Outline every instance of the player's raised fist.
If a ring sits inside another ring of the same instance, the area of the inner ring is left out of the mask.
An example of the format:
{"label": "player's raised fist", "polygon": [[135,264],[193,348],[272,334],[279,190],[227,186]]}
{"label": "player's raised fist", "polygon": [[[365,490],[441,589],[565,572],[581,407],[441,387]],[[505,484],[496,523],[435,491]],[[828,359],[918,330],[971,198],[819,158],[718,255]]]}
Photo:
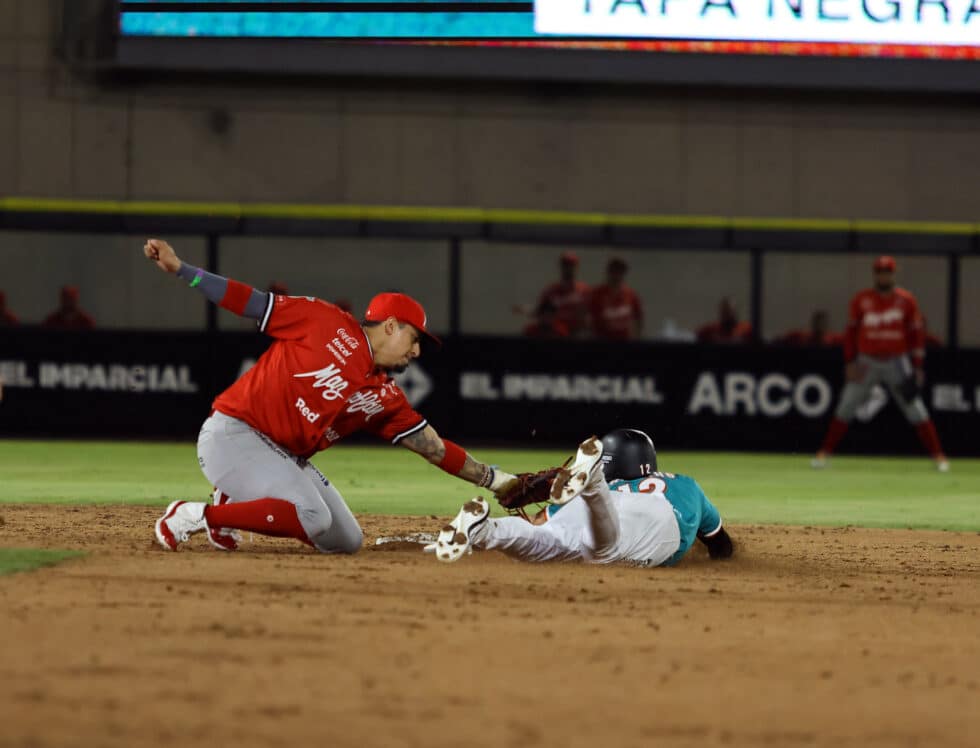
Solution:
{"label": "player's raised fist", "polygon": [[181,265],[181,262],[170,245],[164,240],[150,238],[144,246],[144,253],[147,258],[155,262],[156,265],[166,272],[174,273],[178,271]]}

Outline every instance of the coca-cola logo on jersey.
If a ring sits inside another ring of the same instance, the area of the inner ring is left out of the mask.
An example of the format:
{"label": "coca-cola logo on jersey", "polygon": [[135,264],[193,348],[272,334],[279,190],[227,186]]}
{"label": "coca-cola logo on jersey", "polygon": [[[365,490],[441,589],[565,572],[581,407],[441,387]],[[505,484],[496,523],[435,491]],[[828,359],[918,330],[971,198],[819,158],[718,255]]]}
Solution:
{"label": "coca-cola logo on jersey", "polygon": [[341,338],[352,350],[356,350],[359,346],[359,342],[343,328],[338,328],[336,332],[339,338]]}
{"label": "coca-cola logo on jersey", "polygon": [[330,401],[336,400],[342,396],[344,390],[348,388],[349,384],[340,374],[340,370],[334,363],[327,367],[316,371],[304,373],[294,375],[294,378],[314,378],[313,389],[323,389],[322,395],[323,399]]}

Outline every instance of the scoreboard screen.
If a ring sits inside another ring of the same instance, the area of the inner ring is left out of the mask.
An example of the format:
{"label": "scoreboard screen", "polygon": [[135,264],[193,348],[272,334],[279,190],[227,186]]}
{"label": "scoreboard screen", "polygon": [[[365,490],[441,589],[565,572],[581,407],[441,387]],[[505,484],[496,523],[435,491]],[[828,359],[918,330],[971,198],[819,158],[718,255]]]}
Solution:
{"label": "scoreboard screen", "polygon": [[117,29],[121,64],[134,66],[185,67],[349,74],[696,83],[970,91],[980,89],[980,0],[310,0],[306,2],[227,0],[126,0],[118,2]]}
{"label": "scoreboard screen", "polygon": [[178,0],[174,2],[158,2],[154,0],[136,0],[122,3],[121,30],[124,35],[198,36],[221,37],[353,39],[361,38],[402,39],[535,38],[533,3],[508,0],[392,0],[385,2],[361,0],[316,0],[297,2],[270,0],[266,2]]}

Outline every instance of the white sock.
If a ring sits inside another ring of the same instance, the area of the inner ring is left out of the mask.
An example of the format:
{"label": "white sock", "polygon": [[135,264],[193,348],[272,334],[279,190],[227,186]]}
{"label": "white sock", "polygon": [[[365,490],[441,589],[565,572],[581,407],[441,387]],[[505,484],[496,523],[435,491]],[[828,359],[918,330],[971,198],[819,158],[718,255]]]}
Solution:
{"label": "white sock", "polygon": [[612,553],[619,539],[619,527],[618,514],[613,503],[608,485],[602,476],[601,465],[597,465],[582,496],[589,510],[590,525],[595,543],[595,556],[600,559]]}

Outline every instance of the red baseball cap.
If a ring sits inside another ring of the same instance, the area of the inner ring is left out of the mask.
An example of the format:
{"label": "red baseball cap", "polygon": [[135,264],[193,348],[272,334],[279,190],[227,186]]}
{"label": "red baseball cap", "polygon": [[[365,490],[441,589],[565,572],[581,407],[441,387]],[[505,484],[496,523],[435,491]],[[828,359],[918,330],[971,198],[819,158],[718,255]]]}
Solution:
{"label": "red baseball cap", "polygon": [[370,300],[364,316],[367,321],[380,322],[392,317],[403,323],[410,324],[440,345],[442,341],[426,329],[427,317],[421,304],[407,295],[400,293],[386,292],[378,294]]}
{"label": "red baseball cap", "polygon": [[896,268],[896,262],[893,256],[881,255],[873,262],[873,269],[876,271],[887,271],[894,272]]}

